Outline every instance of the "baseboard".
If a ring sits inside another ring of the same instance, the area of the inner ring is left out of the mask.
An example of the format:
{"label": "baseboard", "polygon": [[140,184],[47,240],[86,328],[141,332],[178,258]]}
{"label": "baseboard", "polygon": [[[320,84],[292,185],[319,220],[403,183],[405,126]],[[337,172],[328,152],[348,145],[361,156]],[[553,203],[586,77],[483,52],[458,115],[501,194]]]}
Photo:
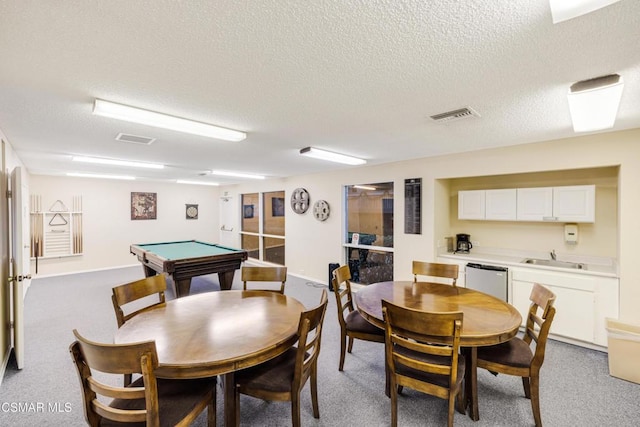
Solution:
{"label": "baseboard", "polygon": [[135,268],[133,267],[141,268],[140,262],[135,264],[118,266],[108,267],[93,269],[84,270],[72,271],[61,273],[56,273],[44,275],[38,275],[32,276],[32,280],[38,280],[36,279],[55,277],[79,274],[96,272],[114,270],[129,268]]}
{"label": "baseboard", "polygon": [[11,355],[12,347],[9,347],[4,357],[0,366],[0,387],[2,386],[2,382],[4,378],[8,364]]}

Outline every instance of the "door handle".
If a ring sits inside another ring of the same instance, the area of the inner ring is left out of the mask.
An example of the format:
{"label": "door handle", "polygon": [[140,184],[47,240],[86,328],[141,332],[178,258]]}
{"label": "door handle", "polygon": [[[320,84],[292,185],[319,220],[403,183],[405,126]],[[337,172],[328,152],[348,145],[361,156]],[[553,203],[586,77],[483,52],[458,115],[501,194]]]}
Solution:
{"label": "door handle", "polygon": [[11,283],[16,282],[20,282],[26,279],[28,279],[27,280],[32,278],[31,274],[28,274],[24,276],[20,275],[16,276],[9,276],[8,278],[8,282]]}

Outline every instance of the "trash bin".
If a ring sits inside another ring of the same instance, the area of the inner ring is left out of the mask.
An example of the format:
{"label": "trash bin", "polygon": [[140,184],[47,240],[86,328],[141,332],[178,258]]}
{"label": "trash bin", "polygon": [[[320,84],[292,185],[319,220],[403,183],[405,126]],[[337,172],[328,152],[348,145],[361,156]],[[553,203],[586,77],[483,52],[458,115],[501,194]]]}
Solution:
{"label": "trash bin", "polygon": [[608,356],[610,375],[622,379],[640,384],[640,325],[634,325],[622,322],[618,320],[606,318],[606,328],[608,332]]}

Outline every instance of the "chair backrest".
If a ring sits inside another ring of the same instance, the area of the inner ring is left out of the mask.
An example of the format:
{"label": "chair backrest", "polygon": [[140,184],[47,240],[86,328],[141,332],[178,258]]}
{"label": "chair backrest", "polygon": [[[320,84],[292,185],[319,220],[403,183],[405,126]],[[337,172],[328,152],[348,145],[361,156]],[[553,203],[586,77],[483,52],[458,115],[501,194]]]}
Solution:
{"label": "chair backrest", "polygon": [[[164,274],[149,277],[125,284],[112,288],[112,300],[116,316],[118,327],[120,327],[127,321],[134,316],[157,305],[165,303],[166,280]],[[158,301],[147,305],[141,308],[137,308],[126,314],[123,312],[123,306],[154,294],[158,295]]]}
{"label": "chair backrest", "polygon": [[392,376],[398,372],[398,367],[406,367],[428,373],[449,376],[449,386],[445,388],[436,385],[422,390],[442,398],[447,398],[448,389],[453,387],[458,378],[458,364],[460,337],[463,320],[463,312],[451,312],[435,313],[420,311],[395,305],[383,299],[382,303],[386,332],[386,360]]}
{"label": "chair backrest", "polygon": [[[145,422],[149,426],[159,426],[157,384],[154,371],[158,364],[155,342],[150,341],[124,345],[98,343],[87,340],[74,330],[76,341],[71,344],[70,351],[76,366],[82,388],[85,418],[91,427],[99,425],[102,418],[123,422]],[[92,371],[97,371],[108,374],[141,374],[143,378],[143,387],[119,387],[105,381],[105,376],[94,377]],[[104,401],[111,399],[120,399],[143,402],[145,406],[132,404],[135,409],[115,409],[108,406]]]}
{"label": "chair backrest", "polygon": [[285,288],[285,284],[287,277],[287,267],[271,267],[249,266],[243,266],[241,272],[241,279],[243,282],[243,289],[248,291],[247,282],[279,282],[280,288],[278,289],[267,289],[261,288],[261,290],[269,290],[276,291],[284,295]]}
{"label": "chair backrest", "polygon": [[557,296],[547,288],[537,283],[534,283],[530,297],[531,303],[528,315],[525,334],[523,340],[529,344],[533,341],[537,342],[533,360],[531,364],[531,369],[539,369],[543,362],[544,358],[546,343],[549,332],[556,310],[553,305]]}
{"label": "chair backrest", "polygon": [[327,292],[324,288],[322,291],[320,304],[314,308],[305,311],[301,313],[298,330],[299,342],[298,340],[292,391],[299,390],[303,387],[313,370],[317,369],[317,360],[320,352],[322,327],[328,303]]}
{"label": "chair backrest", "polygon": [[413,260],[412,271],[414,275],[414,282],[417,282],[417,276],[420,275],[452,279],[452,284],[455,288],[457,280],[459,268],[457,264],[435,263],[419,261]]}
{"label": "chair backrest", "polygon": [[342,329],[346,328],[346,315],[354,310],[354,307],[351,290],[351,273],[348,265],[343,265],[334,270],[332,274],[332,286],[334,294],[336,298],[336,305],[338,313],[339,322]]}

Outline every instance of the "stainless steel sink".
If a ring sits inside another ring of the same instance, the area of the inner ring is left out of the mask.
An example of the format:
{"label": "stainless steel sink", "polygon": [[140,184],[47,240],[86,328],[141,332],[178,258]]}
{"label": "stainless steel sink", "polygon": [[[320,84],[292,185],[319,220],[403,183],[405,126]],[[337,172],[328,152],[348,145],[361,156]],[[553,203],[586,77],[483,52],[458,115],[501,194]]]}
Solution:
{"label": "stainless steel sink", "polygon": [[568,262],[553,260],[545,259],[527,258],[520,262],[527,264],[555,267],[574,269],[579,269],[586,270],[586,266],[582,263],[578,263]]}

